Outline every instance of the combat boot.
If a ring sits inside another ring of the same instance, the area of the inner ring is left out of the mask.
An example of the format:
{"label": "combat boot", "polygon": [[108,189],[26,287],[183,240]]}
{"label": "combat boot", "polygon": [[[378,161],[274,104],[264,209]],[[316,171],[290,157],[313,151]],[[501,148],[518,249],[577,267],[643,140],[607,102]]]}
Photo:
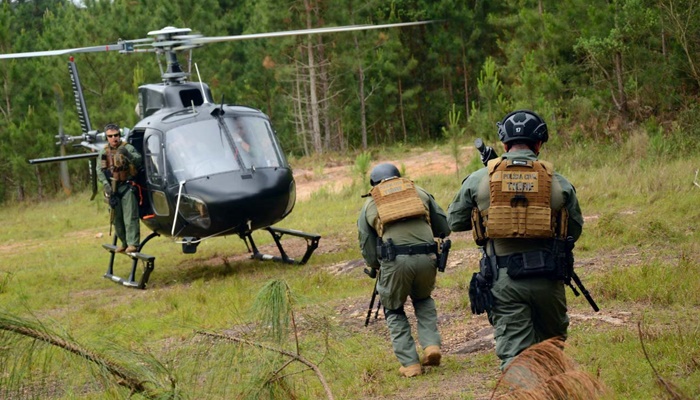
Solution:
{"label": "combat boot", "polygon": [[399,372],[405,377],[414,377],[419,375],[422,373],[422,369],[420,364],[414,364],[404,367],[400,367]]}
{"label": "combat boot", "polygon": [[436,345],[427,346],[424,350],[424,352],[421,364],[425,366],[439,366],[440,364],[441,356],[440,347]]}
{"label": "combat boot", "polygon": [[125,246],[118,246],[117,248],[116,246],[115,253],[121,253],[125,252],[126,248]]}
{"label": "combat boot", "polygon": [[132,245],[130,245],[125,248],[126,253],[132,253],[137,251],[137,247]]}

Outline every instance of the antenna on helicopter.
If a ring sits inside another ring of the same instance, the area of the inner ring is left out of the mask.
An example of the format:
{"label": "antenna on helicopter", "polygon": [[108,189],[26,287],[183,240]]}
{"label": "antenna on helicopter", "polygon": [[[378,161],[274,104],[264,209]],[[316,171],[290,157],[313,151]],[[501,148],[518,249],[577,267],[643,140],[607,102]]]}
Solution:
{"label": "antenna on helicopter", "polygon": [[198,67],[197,63],[194,63],[197,74],[200,84],[203,100],[203,104],[208,104],[209,102],[207,98],[206,92],[205,92],[203,84]]}

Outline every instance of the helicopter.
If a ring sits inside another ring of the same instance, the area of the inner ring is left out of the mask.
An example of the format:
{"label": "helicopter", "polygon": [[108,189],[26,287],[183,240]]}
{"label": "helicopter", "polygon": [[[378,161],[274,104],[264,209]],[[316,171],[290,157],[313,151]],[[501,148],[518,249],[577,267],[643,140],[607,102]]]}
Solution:
{"label": "helicopter", "polygon": [[[85,153],[28,160],[32,164],[38,164],[88,158],[92,181],[92,201],[97,193],[96,170],[98,151],[107,144],[106,133],[92,128],[74,56],[83,53],[117,51],[122,54],[148,52],[157,54],[162,82],[139,85],[136,110],[140,119],[131,129],[122,127],[121,137],[141,154],[144,161],[134,180],[139,193],[139,221],[152,231],[139,245],[136,252],[124,253],[117,252],[117,237],[115,233],[112,243],[101,246],[111,254],[105,278],[127,287],[145,289],[155,265],[155,256],[144,253],[143,248],[152,238],[160,236],[172,237],[181,244],[183,253],[192,255],[203,240],[219,236],[237,235],[244,241],[252,259],[269,260],[291,264],[305,264],[318,246],[321,235],[273,226],[292,212],[296,199],[296,188],[293,174],[269,117],[259,109],[242,105],[231,105],[215,102],[207,83],[189,81],[190,72],[184,72],[176,57],[179,52],[191,50],[210,43],[262,38],[390,28],[426,24],[434,21],[419,21],[378,25],[356,25],[230,36],[206,36],[195,34],[188,28],[167,27],[149,32],[147,39],[119,40],[116,44],[22,53],[0,54],[0,60],[5,59],[69,55],[68,67],[82,134],[71,136],[63,134],[57,135],[57,146],[80,142],[76,146],[86,149]],[[264,230],[270,233],[280,254],[276,256],[260,253],[251,234],[257,230]],[[306,239],[306,251],[300,259],[291,258],[285,251],[281,239],[285,235]],[[116,254],[124,254],[131,258],[131,268],[128,277],[121,277],[113,272]],[[139,261],[145,266],[137,279]],[[175,143],[186,144],[176,150]],[[161,67],[163,57],[167,68]]]}

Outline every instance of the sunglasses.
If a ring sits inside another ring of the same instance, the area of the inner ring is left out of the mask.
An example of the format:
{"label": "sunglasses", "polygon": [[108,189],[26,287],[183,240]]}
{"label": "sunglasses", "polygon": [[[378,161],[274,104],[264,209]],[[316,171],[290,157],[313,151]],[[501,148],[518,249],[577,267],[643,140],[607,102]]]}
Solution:
{"label": "sunglasses", "polygon": [[121,136],[119,135],[121,134],[112,134],[110,135],[106,135],[108,138],[117,137]]}

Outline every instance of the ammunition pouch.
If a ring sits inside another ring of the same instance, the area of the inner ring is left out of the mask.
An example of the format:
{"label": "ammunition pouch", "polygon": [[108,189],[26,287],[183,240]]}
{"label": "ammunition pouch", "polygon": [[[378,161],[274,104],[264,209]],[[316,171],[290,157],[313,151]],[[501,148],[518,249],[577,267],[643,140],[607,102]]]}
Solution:
{"label": "ammunition pouch", "polygon": [[499,267],[506,267],[508,276],[514,280],[530,278],[543,278],[558,279],[560,268],[557,261],[557,257],[552,252],[546,251],[534,251],[530,252],[520,253],[508,256],[496,257]]}
{"label": "ammunition pouch", "polygon": [[394,261],[398,255],[408,255],[431,254],[437,254],[437,243],[427,244],[408,245],[398,246],[394,245],[391,239],[386,242],[379,241],[377,245],[377,254],[380,261]]}

